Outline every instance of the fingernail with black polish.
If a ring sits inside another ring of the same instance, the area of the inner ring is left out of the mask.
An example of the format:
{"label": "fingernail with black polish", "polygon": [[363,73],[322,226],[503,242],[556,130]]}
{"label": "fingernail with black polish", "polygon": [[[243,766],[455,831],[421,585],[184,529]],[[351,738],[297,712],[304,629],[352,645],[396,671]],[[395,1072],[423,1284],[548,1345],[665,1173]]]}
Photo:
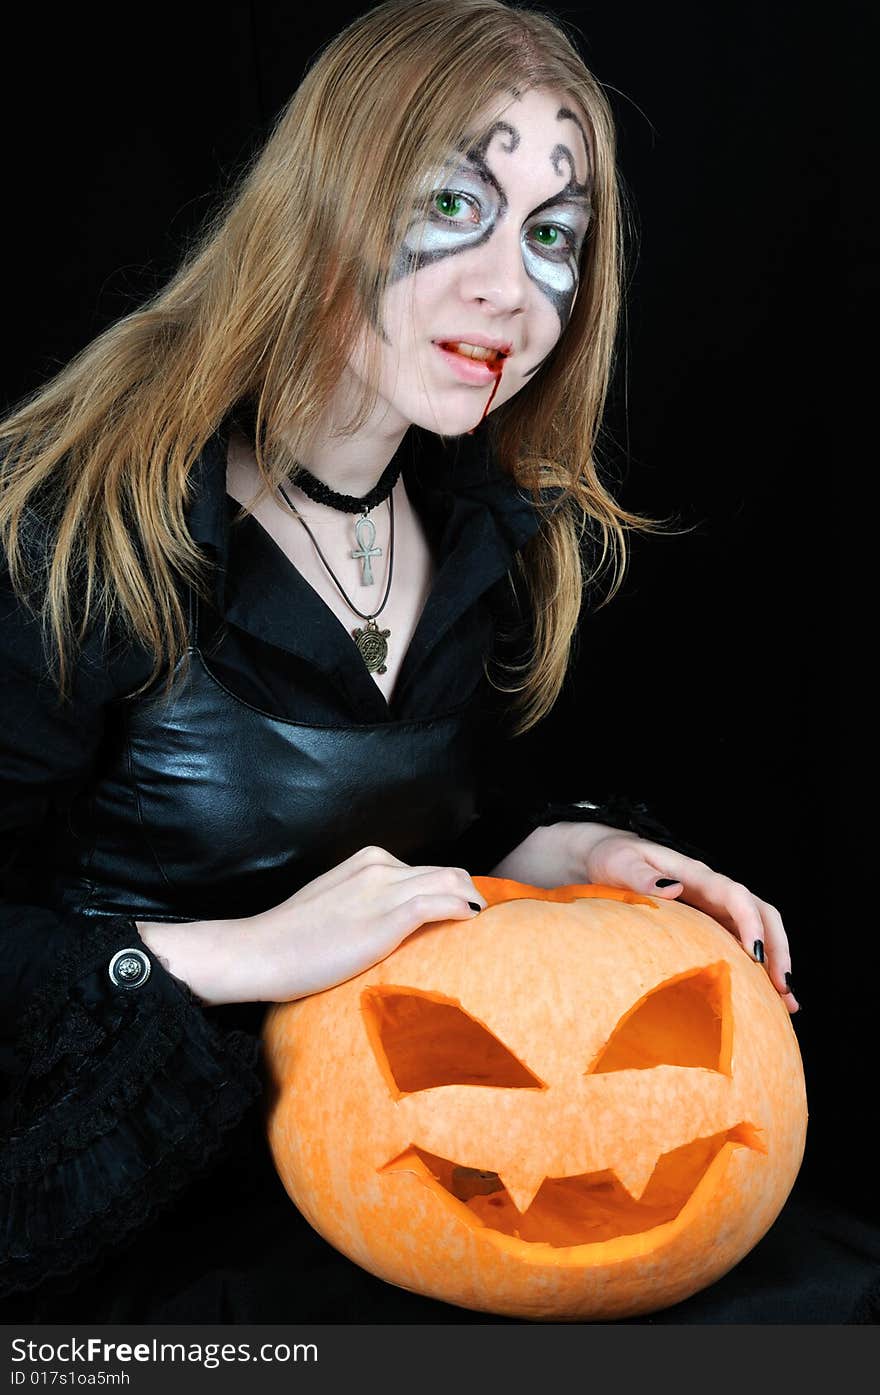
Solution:
{"label": "fingernail with black polish", "polygon": [[764,950],[764,945],[762,940],[758,939],[754,942],[753,949],[753,953],[756,960],[760,963],[764,963],[765,959]]}
{"label": "fingernail with black polish", "polygon": [[672,879],[664,878],[656,881],[655,886],[659,888],[663,888],[668,886],[677,884],[677,879]]}
{"label": "fingernail with black polish", "polygon": [[469,901],[468,904],[473,911],[478,912],[483,909],[480,904]]}

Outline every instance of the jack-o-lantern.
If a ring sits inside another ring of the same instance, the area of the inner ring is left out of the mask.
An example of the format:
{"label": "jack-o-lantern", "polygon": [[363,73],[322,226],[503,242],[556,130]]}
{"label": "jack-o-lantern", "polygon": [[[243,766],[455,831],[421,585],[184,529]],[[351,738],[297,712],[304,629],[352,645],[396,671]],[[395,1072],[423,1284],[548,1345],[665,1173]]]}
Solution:
{"label": "jack-o-lantern", "polygon": [[590,884],[546,890],[480,876],[474,882],[491,905],[473,920],[426,924],[381,963],[331,990],[270,1010],[265,1029],[266,1060],[273,1088],[267,1128],[275,1165],[288,1193],[312,1226],[353,1261],[394,1285],[458,1305],[502,1315],[553,1320],[604,1320],[651,1312],[679,1301],[727,1273],[768,1230],[791,1190],[803,1156],[807,1113],[801,1056],[789,1015],[763,969],[716,921],[686,905]]}

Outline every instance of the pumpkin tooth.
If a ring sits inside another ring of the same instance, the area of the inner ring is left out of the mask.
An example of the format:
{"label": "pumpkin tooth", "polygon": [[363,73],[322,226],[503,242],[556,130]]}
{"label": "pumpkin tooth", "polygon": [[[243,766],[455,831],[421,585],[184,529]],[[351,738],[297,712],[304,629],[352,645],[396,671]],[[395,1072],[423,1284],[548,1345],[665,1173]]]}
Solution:
{"label": "pumpkin tooth", "polygon": [[630,1156],[618,1157],[614,1164],[613,1171],[617,1179],[635,1201],[640,1201],[657,1165],[657,1156],[651,1157],[647,1151],[641,1154],[634,1148]]}
{"label": "pumpkin tooth", "polygon": [[543,1171],[538,1175],[534,1174],[518,1177],[517,1181],[508,1180],[504,1175],[500,1174],[508,1195],[511,1201],[521,1216],[527,1212],[544,1181],[545,1177]]}

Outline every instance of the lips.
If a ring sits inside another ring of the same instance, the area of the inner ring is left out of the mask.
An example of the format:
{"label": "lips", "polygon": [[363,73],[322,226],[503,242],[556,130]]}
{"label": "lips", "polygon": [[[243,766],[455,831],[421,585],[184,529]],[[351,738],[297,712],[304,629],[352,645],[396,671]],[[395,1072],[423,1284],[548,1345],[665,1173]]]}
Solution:
{"label": "lips", "polygon": [[435,346],[454,373],[463,381],[482,385],[492,381],[500,374],[507,355],[501,350],[486,346],[473,346],[463,341],[435,341]]}
{"label": "lips", "polygon": [[463,340],[461,341],[438,341],[442,347],[450,351],[456,352],[477,361],[493,363],[504,359],[509,351],[502,347],[478,344]]}

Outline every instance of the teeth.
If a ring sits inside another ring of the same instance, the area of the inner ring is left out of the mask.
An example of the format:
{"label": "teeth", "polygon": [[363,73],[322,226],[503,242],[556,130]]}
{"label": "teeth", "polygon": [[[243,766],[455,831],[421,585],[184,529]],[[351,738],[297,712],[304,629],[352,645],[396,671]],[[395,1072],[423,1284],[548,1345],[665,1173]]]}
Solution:
{"label": "teeth", "polygon": [[444,346],[453,351],[474,359],[489,362],[500,356],[498,351],[462,342],[452,342]]}

